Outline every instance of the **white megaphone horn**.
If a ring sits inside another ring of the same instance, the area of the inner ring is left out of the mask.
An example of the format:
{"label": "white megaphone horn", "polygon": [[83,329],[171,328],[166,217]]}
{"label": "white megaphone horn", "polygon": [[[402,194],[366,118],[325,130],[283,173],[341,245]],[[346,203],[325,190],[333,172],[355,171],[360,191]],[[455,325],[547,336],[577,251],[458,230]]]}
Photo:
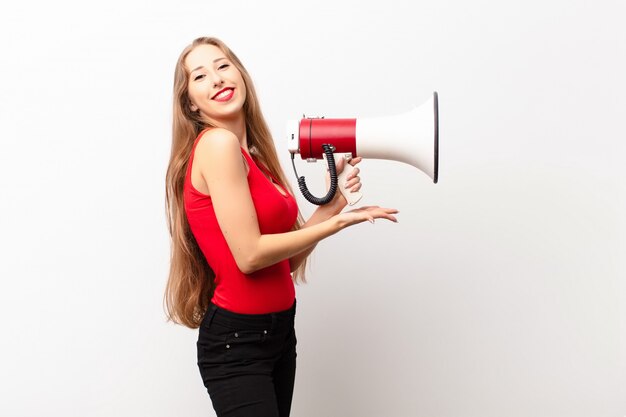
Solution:
{"label": "white megaphone horn", "polygon": [[296,153],[309,162],[320,160],[325,154],[331,178],[330,189],[325,197],[315,197],[308,190],[303,176],[298,178],[299,188],[306,199],[313,204],[322,205],[332,200],[338,188],[351,206],[361,199],[363,193],[346,190],[344,186],[346,178],[353,169],[347,162],[341,174],[336,175],[333,153],[343,153],[348,160],[353,157],[362,157],[368,159],[383,159],[401,162],[414,166],[430,177],[434,183],[438,182],[439,159],[438,92],[434,92],[428,101],[408,112],[399,115],[375,118],[337,119],[315,118],[305,118],[287,121],[287,132],[288,146],[295,172],[294,157]]}

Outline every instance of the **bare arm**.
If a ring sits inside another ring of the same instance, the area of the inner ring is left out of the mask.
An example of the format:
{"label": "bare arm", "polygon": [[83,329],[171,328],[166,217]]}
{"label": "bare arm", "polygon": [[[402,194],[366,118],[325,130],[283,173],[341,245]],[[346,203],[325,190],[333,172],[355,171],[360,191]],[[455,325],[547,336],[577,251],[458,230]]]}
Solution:
{"label": "bare arm", "polygon": [[378,217],[385,217],[395,221],[391,213],[383,210],[362,209],[350,215],[336,215],[300,230],[277,234],[261,234],[256,213],[250,193],[238,139],[234,134],[224,129],[211,129],[205,133],[196,148],[196,163],[200,163],[200,170],[210,192],[218,223],[229,247],[240,270],[248,274],[294,256],[306,250],[321,240],[336,233],[347,226]]}
{"label": "bare arm", "polygon": [[[320,223],[331,218],[332,216],[336,214],[335,212],[330,210],[324,206],[319,206],[307,221],[302,225],[301,229],[307,228]],[[307,248],[303,251],[297,254],[289,259],[290,265],[290,269],[292,272],[295,271],[306,258],[316,248],[317,242]]]}
{"label": "bare arm", "polygon": [[[338,192],[330,203],[318,207],[311,216],[301,227],[304,228],[320,223],[340,213],[346,206],[347,202],[342,193]],[[291,258],[290,259],[290,271],[295,271],[300,265],[312,252],[316,246],[315,244]],[[361,186],[360,179],[358,175],[360,171],[359,168],[355,168],[347,179],[346,186],[352,192],[356,192],[360,190]],[[345,160],[342,157],[336,165],[338,175],[344,168]],[[362,159],[360,156],[352,159],[349,163],[355,167]],[[328,174],[326,180],[328,189],[330,182],[330,178]]]}

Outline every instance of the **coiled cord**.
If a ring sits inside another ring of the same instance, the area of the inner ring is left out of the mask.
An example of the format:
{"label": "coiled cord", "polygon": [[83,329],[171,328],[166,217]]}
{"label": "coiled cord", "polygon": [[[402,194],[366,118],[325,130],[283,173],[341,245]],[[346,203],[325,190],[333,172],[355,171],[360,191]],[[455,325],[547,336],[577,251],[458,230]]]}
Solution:
{"label": "coiled cord", "polygon": [[317,205],[324,205],[332,201],[336,193],[338,185],[338,180],[333,152],[335,149],[332,145],[324,144],[322,145],[328,166],[328,171],[330,175],[330,187],[326,195],[320,198],[313,195],[308,189],[304,176],[298,176],[295,166],[294,158],[294,154],[291,155],[294,172],[298,180],[298,185],[301,192],[305,199],[311,203]]}

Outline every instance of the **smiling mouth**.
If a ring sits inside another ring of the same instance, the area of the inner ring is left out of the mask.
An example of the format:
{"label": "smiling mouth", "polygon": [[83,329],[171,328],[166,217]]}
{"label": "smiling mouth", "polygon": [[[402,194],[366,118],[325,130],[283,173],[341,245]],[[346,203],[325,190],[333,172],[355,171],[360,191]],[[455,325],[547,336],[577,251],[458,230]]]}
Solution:
{"label": "smiling mouth", "polygon": [[225,88],[221,90],[218,93],[212,97],[213,100],[220,101],[227,101],[233,96],[234,92],[234,88]]}

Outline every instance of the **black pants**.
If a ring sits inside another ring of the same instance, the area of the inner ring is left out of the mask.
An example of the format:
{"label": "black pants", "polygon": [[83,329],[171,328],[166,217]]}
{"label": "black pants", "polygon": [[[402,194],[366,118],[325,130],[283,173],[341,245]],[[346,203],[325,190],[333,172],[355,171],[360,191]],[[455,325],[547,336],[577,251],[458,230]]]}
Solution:
{"label": "black pants", "polygon": [[296,339],[294,325],[296,302],[289,310],[269,314],[253,315],[233,313],[211,303],[200,327],[197,345],[199,371],[209,394],[215,411],[218,417],[289,417],[295,379],[296,359]]}

